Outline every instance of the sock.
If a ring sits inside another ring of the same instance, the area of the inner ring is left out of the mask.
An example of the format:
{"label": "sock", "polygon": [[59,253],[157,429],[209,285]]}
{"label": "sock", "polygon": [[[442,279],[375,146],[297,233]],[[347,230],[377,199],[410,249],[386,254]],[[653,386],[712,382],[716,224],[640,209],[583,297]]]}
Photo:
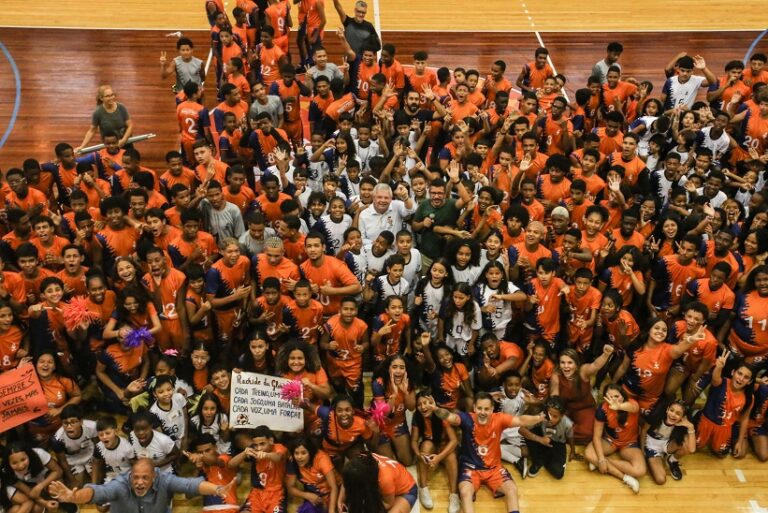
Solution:
{"label": "sock", "polygon": [[668,461],[671,462],[676,462],[678,461],[676,457],[672,454],[671,453],[668,457]]}

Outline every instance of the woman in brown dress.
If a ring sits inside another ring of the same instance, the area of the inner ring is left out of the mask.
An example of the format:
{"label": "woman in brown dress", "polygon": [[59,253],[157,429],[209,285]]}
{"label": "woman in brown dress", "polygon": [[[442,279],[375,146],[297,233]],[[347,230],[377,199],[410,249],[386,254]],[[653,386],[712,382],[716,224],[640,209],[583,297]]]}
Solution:
{"label": "woman in brown dress", "polygon": [[566,415],[574,422],[574,436],[576,443],[585,444],[591,441],[593,431],[596,407],[596,403],[592,393],[591,379],[607,362],[614,349],[612,345],[606,344],[603,348],[603,352],[594,362],[582,365],[579,353],[572,349],[567,349],[561,352],[557,369],[553,374],[550,381],[550,396],[559,396],[564,402],[566,406]]}

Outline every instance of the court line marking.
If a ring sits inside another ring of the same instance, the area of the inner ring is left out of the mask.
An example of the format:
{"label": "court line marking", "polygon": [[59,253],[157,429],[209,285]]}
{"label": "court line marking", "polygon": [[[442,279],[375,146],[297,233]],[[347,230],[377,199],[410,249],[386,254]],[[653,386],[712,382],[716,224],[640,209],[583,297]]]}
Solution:
{"label": "court line marking", "polygon": [[749,502],[751,509],[753,513],[764,513],[768,512],[768,509],[760,507],[757,501],[755,500],[750,500]]}
{"label": "court line marking", "polygon": [[[546,48],[540,33],[536,28],[535,23],[529,13],[525,0],[519,0],[521,6],[523,10],[538,41],[540,46],[543,48]],[[547,61],[553,72],[555,76],[558,74],[555,66],[549,54],[547,54]],[[567,92],[564,87],[560,89],[562,94],[569,103],[570,101]]]}
{"label": "court line marking", "polygon": [[15,94],[14,104],[8,125],[0,140],[0,149],[4,146],[12,131],[15,125],[20,108],[21,100],[21,79],[18,67],[10,52],[2,42],[0,42],[0,50],[8,61],[11,67],[14,76]]}
{"label": "court line marking", "polygon": [[742,483],[746,483],[748,481],[747,480],[742,470],[737,468],[737,469],[733,470],[738,480]]}
{"label": "court line marking", "polygon": [[748,60],[751,55],[765,35],[768,34],[768,29],[766,29],[762,32],[755,38],[745,54],[743,61],[745,65],[748,63]]}
{"label": "court line marking", "polygon": [[381,28],[380,13],[380,9],[379,0],[373,0],[372,5],[374,18],[374,22],[373,24],[375,29],[378,34],[381,40],[381,34],[382,30]]}
{"label": "court line marking", "polygon": [[[0,28],[39,29],[84,30],[145,31],[162,31],[211,32],[207,27],[181,27],[175,26],[132,28],[108,26],[90,26],[86,27],[76,26],[30,25],[4,25],[0,24]],[[605,29],[595,32],[608,34],[635,33],[676,33],[680,32],[693,33],[736,32],[759,32],[762,28],[740,28],[732,29],[728,28],[716,29],[709,28],[689,29],[670,28],[671,29]],[[504,34],[526,33],[530,32],[524,29],[516,30],[457,29],[451,30],[388,29],[387,29],[382,29],[379,33],[390,32],[419,33],[475,33],[490,34],[495,33]],[[560,30],[547,29],[538,31],[543,34],[554,33],[586,33],[582,30],[574,29],[564,29]],[[325,32],[335,33],[335,29],[326,29]]]}

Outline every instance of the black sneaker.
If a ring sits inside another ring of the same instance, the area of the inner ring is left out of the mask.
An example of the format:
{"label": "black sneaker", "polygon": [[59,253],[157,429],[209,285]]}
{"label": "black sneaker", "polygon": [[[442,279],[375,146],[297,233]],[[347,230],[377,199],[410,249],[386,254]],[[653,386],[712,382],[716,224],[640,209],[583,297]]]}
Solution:
{"label": "black sneaker", "polygon": [[667,461],[668,467],[671,475],[674,480],[681,480],[683,476],[680,465],[679,461],[675,460],[671,460],[671,456],[667,456]]}
{"label": "black sneaker", "polygon": [[522,479],[525,479],[528,474],[529,469],[528,466],[528,461],[526,457],[521,457],[513,464],[521,474]]}
{"label": "black sneaker", "polygon": [[537,476],[541,468],[541,465],[535,464],[536,463],[532,464],[528,470],[527,475],[527,477],[533,478]]}

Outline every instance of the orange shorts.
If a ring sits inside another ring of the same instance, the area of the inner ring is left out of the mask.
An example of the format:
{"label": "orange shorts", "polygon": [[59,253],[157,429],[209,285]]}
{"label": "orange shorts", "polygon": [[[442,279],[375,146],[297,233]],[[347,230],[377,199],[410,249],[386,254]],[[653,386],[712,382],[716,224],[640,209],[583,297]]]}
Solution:
{"label": "orange shorts", "polygon": [[219,340],[226,343],[231,341],[234,333],[238,330],[243,320],[242,318],[244,313],[242,308],[235,308],[233,309],[220,311],[214,310],[214,313],[218,329]]}
{"label": "orange shorts", "polygon": [[292,142],[303,141],[303,126],[301,120],[292,122],[288,123],[284,123],[283,128],[285,130],[286,134]]}
{"label": "orange shorts", "polygon": [[178,318],[173,319],[161,319],[161,329],[157,337],[157,344],[162,351],[169,349],[173,349],[180,351],[184,346],[184,339],[181,322]]}
{"label": "orange shorts", "polygon": [[713,452],[722,455],[726,454],[730,452],[732,439],[732,426],[718,425],[701,414],[697,427],[696,447],[699,449],[709,446]]}
{"label": "orange shorts", "polygon": [[472,483],[475,493],[484,484],[496,495],[498,491],[505,482],[512,480],[511,476],[503,466],[499,466],[487,470],[467,469],[463,470],[459,478],[459,482],[467,481]]}
{"label": "orange shorts", "polygon": [[240,511],[247,511],[251,513],[283,513],[286,511],[284,494],[281,492],[272,491],[255,488],[249,493],[246,503]]}

